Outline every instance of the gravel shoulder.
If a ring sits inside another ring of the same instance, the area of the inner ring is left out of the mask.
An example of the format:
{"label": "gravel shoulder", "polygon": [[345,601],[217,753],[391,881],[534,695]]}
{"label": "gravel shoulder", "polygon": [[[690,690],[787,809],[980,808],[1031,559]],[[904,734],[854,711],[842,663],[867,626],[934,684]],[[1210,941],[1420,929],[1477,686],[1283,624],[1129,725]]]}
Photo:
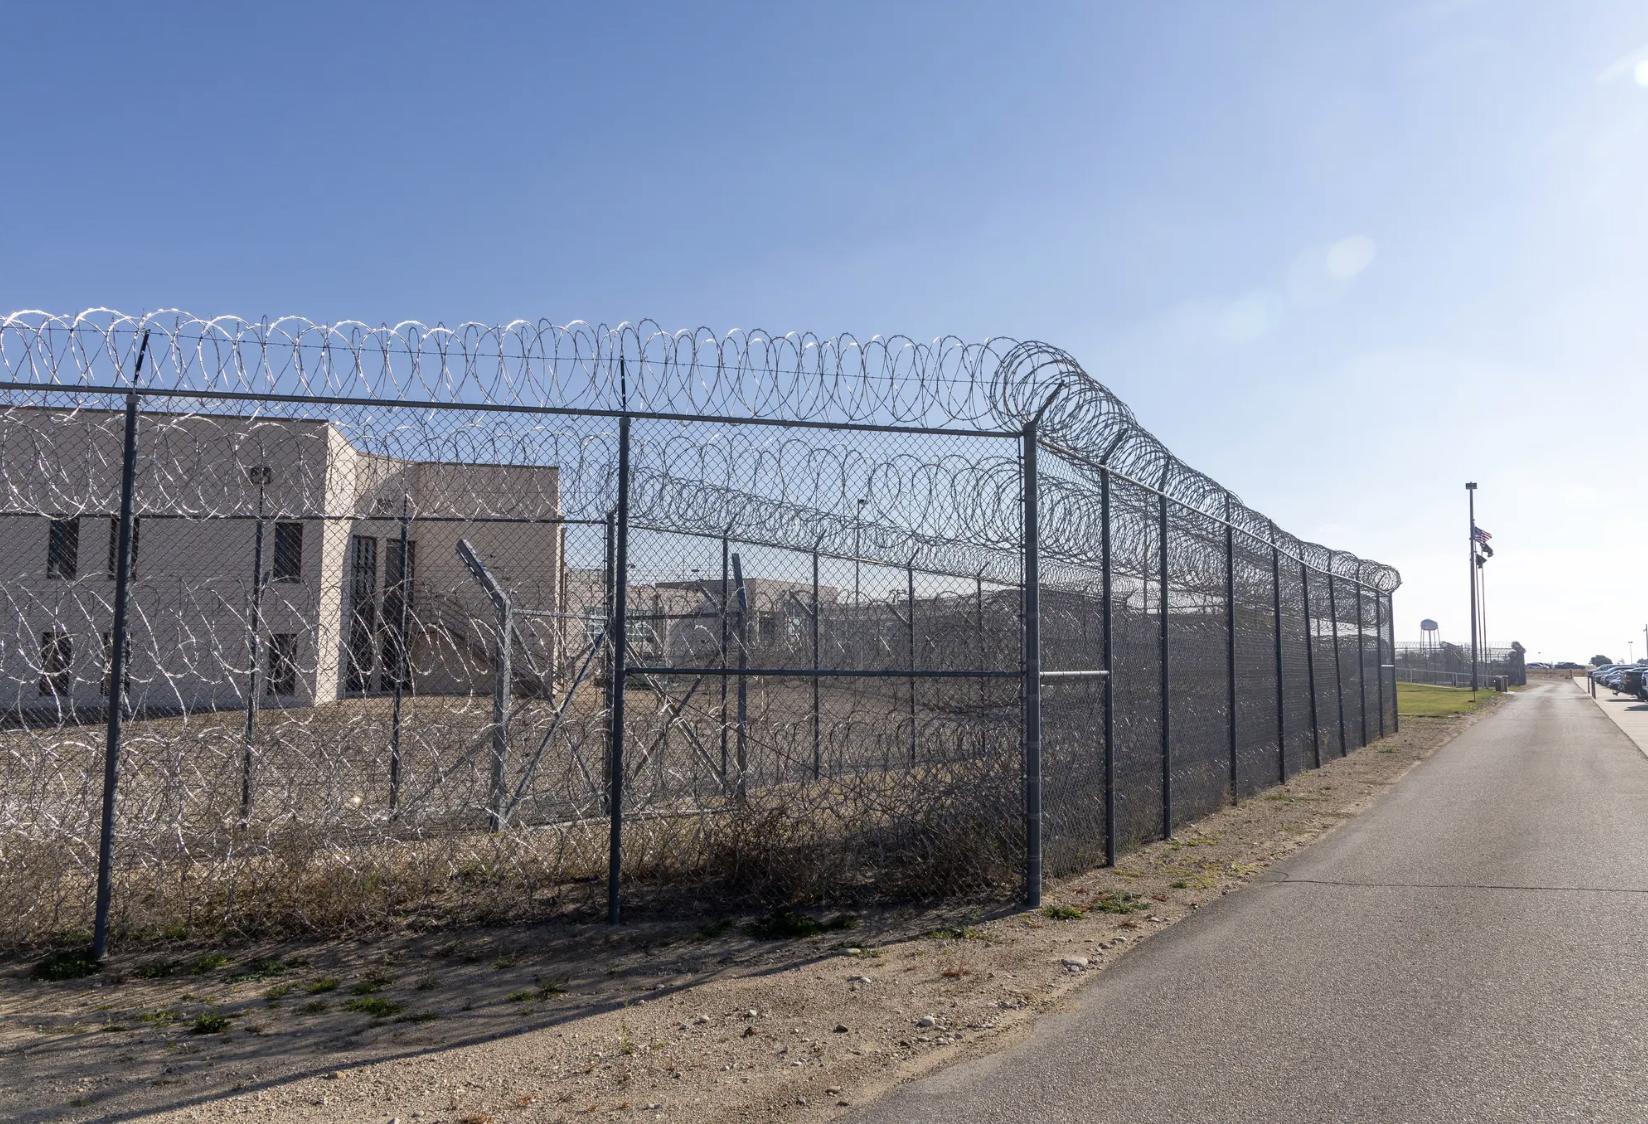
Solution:
{"label": "gravel shoulder", "polygon": [[53,985],[30,980],[26,963],[11,965],[0,981],[0,1116],[19,1121],[92,1119],[422,1121],[468,1124],[595,1119],[820,1120],[843,1115],[902,1081],[1002,1048],[1142,943],[1358,814],[1417,763],[1504,700],[1467,717],[1404,719],[1402,731],[1181,829],[1175,838],[1125,854],[1119,864],[1050,886],[1040,913],[960,907],[861,915],[848,927],[783,939],[759,939],[742,926],[656,921],[611,932],[596,924],[490,930],[356,945],[286,945],[222,956],[200,949],[116,965],[102,977]]}

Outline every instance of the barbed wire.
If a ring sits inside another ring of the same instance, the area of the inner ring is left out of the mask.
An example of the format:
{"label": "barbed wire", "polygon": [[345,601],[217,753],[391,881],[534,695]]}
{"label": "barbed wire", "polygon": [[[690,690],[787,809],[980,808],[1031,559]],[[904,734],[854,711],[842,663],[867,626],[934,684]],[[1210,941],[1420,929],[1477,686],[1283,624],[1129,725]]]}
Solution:
{"label": "barbed wire", "polygon": [[[1010,878],[1023,843],[1019,772],[1025,576],[1023,427],[1039,414],[1040,627],[1045,667],[1082,672],[1114,654],[1116,786],[1098,769],[1096,689],[1061,686],[1045,711],[1049,869],[1078,870],[1113,831],[1125,842],[1158,835],[1180,820],[1369,738],[1368,642],[1385,652],[1396,570],[1292,537],[1171,453],[1069,355],[1044,343],[665,331],[652,324],[334,325],[92,310],[71,317],[24,311],[0,319],[0,518],[19,530],[0,542],[0,917],[0,944],[80,925],[95,863],[101,718],[116,698],[132,713],[118,816],[121,907],[127,928],[163,923],[179,906],[238,925],[339,932],[392,917],[522,916],[572,901],[606,869],[616,644],[648,670],[629,683],[624,820],[639,838],[621,857],[625,876],[678,887],[708,878],[774,901],[809,895],[974,893]],[[120,687],[111,682],[125,396],[146,333],[134,468],[130,660]],[[607,635],[616,615],[619,417],[628,436],[630,588],[621,640]],[[508,613],[458,561],[461,540],[497,582]]]}
{"label": "barbed wire", "polygon": [[293,316],[255,322],[231,316],[202,318],[174,309],[132,316],[103,308],[70,315],[20,310],[0,319],[0,373],[6,381],[43,388],[128,386],[140,339],[151,336],[145,388],[265,396],[272,394],[545,409],[693,414],[809,422],[968,427],[1012,433],[1051,400],[1039,432],[1090,478],[1105,470],[1152,488],[1193,511],[1225,520],[1312,566],[1389,593],[1401,583],[1395,569],[1289,536],[1218,483],[1182,462],[1136,420],[1130,409],[1064,351],[1046,344],[997,338],[973,344],[948,336],[924,344],[902,336],[869,338],[737,330],[719,335],[706,328],[669,331],[650,321],[609,325],[515,321],[503,325],[325,324]]}

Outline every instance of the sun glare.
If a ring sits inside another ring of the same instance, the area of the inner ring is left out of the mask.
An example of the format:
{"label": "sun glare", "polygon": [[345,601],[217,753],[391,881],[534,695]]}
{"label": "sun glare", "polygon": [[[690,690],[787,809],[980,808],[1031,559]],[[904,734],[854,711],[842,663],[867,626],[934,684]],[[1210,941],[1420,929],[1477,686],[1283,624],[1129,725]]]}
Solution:
{"label": "sun glare", "polygon": [[1633,74],[1634,80],[1638,86],[1648,87],[1648,58],[1644,58],[1636,62],[1633,68]]}

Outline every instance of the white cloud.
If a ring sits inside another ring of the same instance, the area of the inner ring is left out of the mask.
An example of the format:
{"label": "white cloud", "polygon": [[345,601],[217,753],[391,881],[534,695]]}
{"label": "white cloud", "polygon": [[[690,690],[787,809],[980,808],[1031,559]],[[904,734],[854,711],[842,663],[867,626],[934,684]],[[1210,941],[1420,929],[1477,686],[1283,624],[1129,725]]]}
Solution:
{"label": "white cloud", "polygon": [[1604,84],[1629,79],[1640,85],[1648,85],[1648,44],[1644,44],[1617,59],[1597,75],[1597,83]]}
{"label": "white cloud", "polygon": [[1326,250],[1325,265],[1328,275],[1337,281],[1348,281],[1359,275],[1371,265],[1377,253],[1377,246],[1373,239],[1364,235],[1353,235],[1333,243]]}

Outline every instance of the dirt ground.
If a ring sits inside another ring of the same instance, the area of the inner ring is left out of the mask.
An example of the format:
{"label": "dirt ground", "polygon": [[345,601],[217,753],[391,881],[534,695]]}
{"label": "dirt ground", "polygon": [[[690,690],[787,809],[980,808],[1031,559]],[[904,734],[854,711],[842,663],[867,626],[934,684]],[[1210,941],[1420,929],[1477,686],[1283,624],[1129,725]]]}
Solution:
{"label": "dirt ground", "polygon": [[1183,828],[1175,838],[1126,854],[1115,869],[1095,871],[1052,885],[1040,913],[962,907],[814,918],[822,931],[793,916],[715,923],[644,921],[612,932],[596,924],[486,930],[382,941],[372,945],[310,944],[236,950],[232,957],[204,947],[116,960],[100,977],[62,982],[35,981],[29,964],[10,964],[0,978],[0,1115],[11,1120],[306,1120],[462,1124],[610,1119],[803,1121],[833,1118],[902,1080],[1001,1045],[1142,942],[1353,816],[1411,767],[1481,715],[1404,721],[1402,732]]}

